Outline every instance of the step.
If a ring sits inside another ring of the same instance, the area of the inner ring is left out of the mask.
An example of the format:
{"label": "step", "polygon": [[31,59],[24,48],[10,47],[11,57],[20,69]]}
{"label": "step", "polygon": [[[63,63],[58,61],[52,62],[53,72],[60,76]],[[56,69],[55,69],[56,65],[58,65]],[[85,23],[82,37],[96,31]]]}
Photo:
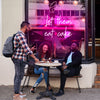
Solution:
{"label": "step", "polygon": [[97,70],[100,69],[100,65],[98,68],[97,66]]}
{"label": "step", "polygon": [[100,76],[100,74],[98,74],[95,76]]}
{"label": "step", "polygon": [[95,81],[100,81],[100,76],[96,76],[95,79]]}
{"label": "step", "polygon": [[95,84],[100,84],[100,81],[95,81]]}
{"label": "step", "polygon": [[100,74],[100,69],[97,69],[97,74]]}
{"label": "step", "polygon": [[100,70],[100,64],[97,64],[97,68],[99,68]]}
{"label": "step", "polygon": [[96,84],[95,83],[94,88],[100,88],[100,84]]}

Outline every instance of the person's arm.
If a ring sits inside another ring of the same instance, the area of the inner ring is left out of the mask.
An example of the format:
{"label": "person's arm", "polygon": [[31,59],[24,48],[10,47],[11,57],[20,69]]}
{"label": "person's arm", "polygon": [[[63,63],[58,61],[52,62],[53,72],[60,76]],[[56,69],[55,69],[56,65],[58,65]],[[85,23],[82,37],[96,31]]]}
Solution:
{"label": "person's arm", "polygon": [[33,53],[29,47],[24,36],[23,35],[19,35],[19,41],[21,46],[24,50],[24,52],[27,53],[25,54],[30,56],[36,61],[34,62],[39,62],[39,60],[35,57]]}
{"label": "person's arm", "polygon": [[63,64],[62,69],[63,70],[67,68],[68,66],[66,64],[67,59],[68,55],[68,53],[67,53],[64,60],[62,64]]}
{"label": "person's arm", "polygon": [[34,62],[39,62],[39,58],[38,60],[34,55],[34,54],[29,55],[36,61]]}

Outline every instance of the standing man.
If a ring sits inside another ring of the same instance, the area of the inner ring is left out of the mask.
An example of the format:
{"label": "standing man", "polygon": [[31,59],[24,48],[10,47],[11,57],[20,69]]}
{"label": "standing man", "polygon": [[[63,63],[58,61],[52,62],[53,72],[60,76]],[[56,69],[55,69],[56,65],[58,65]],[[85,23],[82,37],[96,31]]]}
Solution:
{"label": "standing man", "polygon": [[60,96],[64,94],[64,89],[66,80],[66,76],[67,77],[78,75],[80,74],[81,66],[80,66],[82,59],[82,55],[78,49],[79,45],[77,41],[73,41],[71,45],[71,49],[69,53],[67,53],[63,63],[63,66],[58,68],[59,69],[61,73],[60,74],[60,88],[58,92],[59,93],[55,93],[55,96]]}
{"label": "standing man", "polygon": [[14,85],[14,93],[13,100],[28,100],[24,97],[25,95],[20,92],[21,80],[23,79],[24,73],[25,62],[27,59],[27,55],[31,56],[36,62],[40,62],[39,61],[34,55],[30,49],[26,41],[25,34],[25,33],[29,31],[30,27],[29,25],[31,25],[27,22],[23,21],[21,25],[20,26],[20,31],[18,31],[14,38],[14,47],[15,51],[13,55],[12,56],[12,60],[15,66],[15,70]]}

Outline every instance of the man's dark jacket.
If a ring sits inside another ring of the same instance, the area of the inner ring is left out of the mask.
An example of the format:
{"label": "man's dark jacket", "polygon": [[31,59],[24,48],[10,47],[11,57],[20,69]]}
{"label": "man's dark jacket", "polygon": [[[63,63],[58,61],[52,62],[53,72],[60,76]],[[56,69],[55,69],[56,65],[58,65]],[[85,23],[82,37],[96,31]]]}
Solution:
{"label": "man's dark jacket", "polygon": [[[67,65],[68,66],[67,70],[68,69],[71,71],[68,73],[68,77],[69,76],[79,75],[80,74],[81,66],[80,67],[82,60],[82,53],[81,55],[80,51],[76,50],[72,55],[72,62]],[[69,55],[70,55],[71,52],[70,52],[66,54],[64,61],[66,63]]]}

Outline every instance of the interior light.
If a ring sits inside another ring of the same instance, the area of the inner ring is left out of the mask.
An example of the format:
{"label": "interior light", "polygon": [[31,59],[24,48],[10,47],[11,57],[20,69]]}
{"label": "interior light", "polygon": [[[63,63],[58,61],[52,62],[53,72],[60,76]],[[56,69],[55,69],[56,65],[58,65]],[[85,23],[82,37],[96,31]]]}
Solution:
{"label": "interior light", "polygon": [[63,5],[64,3],[64,1],[60,0],[59,3],[59,5]]}
{"label": "interior light", "polygon": [[49,4],[49,1],[48,0],[44,0],[44,4]]}
{"label": "interior light", "polygon": [[82,17],[81,20],[83,22],[85,22],[85,17]]}
{"label": "interior light", "polygon": [[74,0],[73,3],[73,5],[76,5],[74,6],[78,5],[78,1],[76,0]]}

